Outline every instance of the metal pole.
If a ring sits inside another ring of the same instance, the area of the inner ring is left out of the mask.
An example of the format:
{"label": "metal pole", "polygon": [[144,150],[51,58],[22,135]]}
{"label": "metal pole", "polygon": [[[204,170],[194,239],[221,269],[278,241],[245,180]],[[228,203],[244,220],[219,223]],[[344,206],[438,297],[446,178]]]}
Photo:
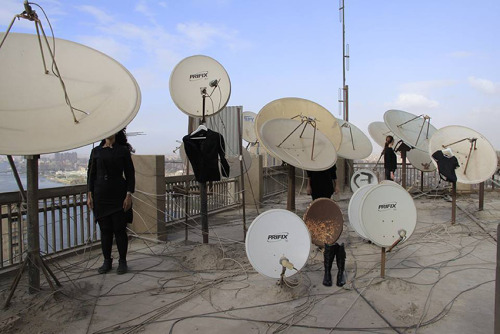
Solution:
{"label": "metal pole", "polygon": [[406,149],[402,149],[401,151],[402,165],[402,186],[405,190],[406,188],[406,178],[407,174],[406,161],[406,153],[407,153]]}
{"label": "metal pole", "polygon": [[243,162],[242,141],[242,133],[241,122],[242,112],[241,108],[237,108],[238,112],[238,128],[239,148],[240,170],[240,180],[241,186],[240,188],[242,196],[242,206],[243,220],[243,224],[244,240],[246,237],[247,228],[246,225],[245,197],[244,174]]}
{"label": "metal pole", "polygon": [[[37,259],[40,255],[39,229],[38,206],[38,162],[39,158],[38,154],[33,156],[27,156],[27,209],[28,215],[27,224],[28,246],[28,253],[29,261],[28,265],[29,281],[29,292],[34,293],[40,291],[40,270]],[[23,233],[23,231],[19,231],[19,233]]]}
{"label": "metal pole", "polygon": [[454,224],[455,224],[456,220],[456,205],[457,193],[456,182],[452,182],[452,216],[451,223]]}
{"label": "metal pole", "polygon": [[[500,334],[500,245],[497,241],[496,273],[495,288],[495,294],[494,325],[494,333],[496,334]],[[498,224],[497,227],[497,240],[499,240],[500,236],[500,224]]]}
{"label": "metal pole", "polygon": [[483,182],[481,182],[479,186],[479,209],[477,210],[482,211],[484,208],[484,199],[485,187],[485,183]]}
{"label": "metal pole", "polygon": [[381,269],[380,274],[381,272],[381,278],[385,278],[385,274],[386,258],[386,251],[385,247],[382,247],[381,250]]}
{"label": "metal pole", "polygon": [[207,186],[206,182],[199,182],[200,190],[200,197],[201,205],[200,209],[201,213],[201,222],[202,228],[203,244],[208,243],[209,238],[208,237],[209,232],[208,229],[208,217],[207,213],[208,209],[207,190]]}
{"label": "metal pole", "polygon": [[296,207],[295,206],[295,167],[291,165],[288,165],[288,191],[287,206],[287,210],[294,212]]}
{"label": "metal pole", "polygon": [[420,171],[420,176],[421,180],[420,189],[423,194],[424,184],[423,186],[424,180],[424,172],[422,171]]}

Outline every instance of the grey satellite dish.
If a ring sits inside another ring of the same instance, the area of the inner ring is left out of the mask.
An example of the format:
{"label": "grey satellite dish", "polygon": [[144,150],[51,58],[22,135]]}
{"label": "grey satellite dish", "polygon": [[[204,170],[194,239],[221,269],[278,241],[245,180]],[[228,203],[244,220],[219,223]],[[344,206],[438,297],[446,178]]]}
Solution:
{"label": "grey satellite dish", "polygon": [[294,131],[297,127],[301,126],[301,121],[293,119],[271,119],[262,124],[259,130],[260,143],[266,148],[269,153],[295,167],[301,168],[305,170],[315,171],[319,171],[327,169],[334,165],[337,159],[337,155],[333,144],[324,134],[310,126],[306,127],[300,131]]}
{"label": "grey satellite dish", "polygon": [[364,227],[360,219],[359,211],[362,204],[362,200],[365,193],[370,189],[373,184],[368,184],[363,186],[362,186],[355,191],[349,202],[348,211],[349,223],[356,233],[364,239],[368,239],[366,232],[364,231]]}
{"label": "grey satellite dish", "polygon": [[[230,172],[228,178],[233,178],[237,177],[241,175],[240,158],[240,156],[229,155],[231,156],[226,156],[226,159],[228,163],[230,168]],[[242,153],[243,171],[244,175],[250,168],[252,163],[252,160],[250,154],[246,149],[242,148]],[[223,167],[219,164],[220,168],[222,168]]]}
{"label": "grey satellite dish", "polygon": [[261,274],[271,278],[280,278],[284,267],[284,260],[288,263],[292,263],[294,270],[287,270],[283,276],[287,277],[291,276],[301,269],[306,263],[309,256],[311,244],[311,238],[306,225],[297,215],[287,210],[279,209],[273,209],[262,213],[254,219],[247,232],[245,243],[246,253],[249,260],[254,269]]}
{"label": "grey satellite dish", "polygon": [[354,222],[353,227],[358,234],[364,235],[372,242],[381,247],[388,247],[397,242],[405,241],[411,236],[415,229],[417,217],[417,211],[413,200],[406,190],[395,183],[381,183],[377,185],[368,185],[361,188],[351,197],[352,207],[349,203],[349,220]]}
{"label": "grey satellite dish", "polygon": [[338,122],[342,131],[342,139],[340,148],[337,152],[338,156],[348,159],[354,160],[359,159],[363,159],[369,156],[372,152],[373,148],[371,142],[367,136],[358,128],[351,123],[343,120],[338,120]]}
{"label": "grey satellite dish", "polygon": [[257,137],[260,141],[261,128],[264,123],[272,119],[300,119],[313,120],[316,124],[316,129],[329,139],[337,152],[340,147],[342,139],[342,132],[336,118],[326,109],[320,105],[309,100],[298,98],[283,98],[272,101],[263,107],[258,114],[255,120],[255,125]]}
{"label": "grey satellite dish", "polygon": [[254,143],[257,142],[257,137],[255,129],[255,119],[257,115],[258,114],[248,111],[242,113],[243,122],[242,123],[243,132],[242,130],[242,136],[244,140],[250,143]]}
{"label": "grey satellite dish", "polygon": [[[483,182],[492,176],[497,171],[497,156],[493,147],[487,139],[482,135],[474,130],[463,126],[453,125],[440,128],[431,138],[428,149],[430,155],[439,150],[444,150],[450,148],[460,165],[455,171],[458,182],[466,184],[475,184]],[[437,166],[436,162],[433,159],[433,163]]]}
{"label": "grey satellite dish", "polygon": [[352,192],[354,193],[361,187],[365,185],[379,184],[378,183],[378,178],[376,174],[372,171],[368,169],[360,169],[355,172],[351,178],[351,180],[350,184]]}
{"label": "grey satellite dish", "polygon": [[407,240],[411,236],[415,229],[417,218],[417,211],[413,199],[405,189],[395,183],[393,184],[381,184],[372,186],[363,197],[361,206],[358,212],[364,228],[364,230],[371,241],[381,247],[388,247],[392,245],[402,236]]}
{"label": "grey satellite dish", "polygon": [[430,153],[419,150],[413,149],[407,152],[407,157],[410,163],[417,169],[423,172],[431,172],[437,169],[436,168],[436,167],[432,161],[433,160],[429,154]]}
{"label": "grey satellite dish", "polygon": [[[45,43],[39,44],[38,35],[9,33],[0,51],[0,132],[0,154],[11,155],[34,155],[64,151],[91,144],[118,132],[132,121],[139,109],[141,100],[140,89],[135,79],[127,69],[110,57],[98,51],[83,45],[66,40],[48,38],[50,45],[55,44],[57,65],[61,80],[51,70],[51,59]],[[49,71],[45,73],[40,51],[40,47],[44,50],[46,64]],[[62,79],[65,85],[67,98],[61,84]],[[0,40],[6,34],[0,33]]]}
{"label": "grey satellite dish", "polygon": [[385,145],[386,138],[389,134],[390,135],[394,137],[394,142],[397,143],[400,139],[396,136],[394,134],[387,126],[384,122],[371,122],[368,127],[368,131],[372,139],[379,145],[383,148]]}
{"label": "grey satellite dish", "polygon": [[[169,84],[170,94],[174,102],[179,109],[186,114],[193,117],[198,117],[211,116],[222,110],[227,105],[231,91],[231,85],[229,77],[222,65],[212,58],[202,55],[195,55],[184,59],[176,65],[171,74]],[[205,110],[202,109],[205,105]]]}
{"label": "grey satellite dish", "polygon": [[389,110],[384,113],[384,120],[388,128],[407,145],[411,148],[414,148],[423,152],[428,152],[428,144],[431,137],[437,130],[434,126],[430,124],[430,117],[423,115],[418,116],[401,110]]}

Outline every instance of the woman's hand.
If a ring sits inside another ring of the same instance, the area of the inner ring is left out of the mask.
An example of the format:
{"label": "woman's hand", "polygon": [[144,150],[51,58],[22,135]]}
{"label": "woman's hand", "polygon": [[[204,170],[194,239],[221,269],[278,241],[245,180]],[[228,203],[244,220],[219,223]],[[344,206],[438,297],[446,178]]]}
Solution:
{"label": "woman's hand", "polygon": [[394,182],[395,177],[394,172],[391,171],[390,174],[391,180],[393,180]]}
{"label": "woman's hand", "polygon": [[88,192],[87,197],[87,204],[90,209],[93,210],[93,204],[92,193],[90,192]]}
{"label": "woman's hand", "polygon": [[130,193],[127,193],[126,197],[123,203],[123,207],[124,211],[128,211],[132,206],[132,197]]}

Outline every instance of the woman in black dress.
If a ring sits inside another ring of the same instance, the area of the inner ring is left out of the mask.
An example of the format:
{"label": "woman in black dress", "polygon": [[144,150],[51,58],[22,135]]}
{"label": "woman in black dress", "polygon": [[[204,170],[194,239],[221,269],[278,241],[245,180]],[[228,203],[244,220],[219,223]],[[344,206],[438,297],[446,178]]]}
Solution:
{"label": "woman in black dress", "polygon": [[383,151],[384,159],[385,179],[388,180],[394,181],[394,174],[397,168],[397,158],[393,148],[394,143],[394,139],[393,136],[389,135],[386,138],[385,146]]}
{"label": "woman in black dress", "polygon": [[102,274],[109,272],[112,268],[112,260],[111,253],[114,234],[119,255],[119,263],[116,274],[123,274],[127,272],[127,263],[126,259],[128,244],[128,238],[126,230],[127,223],[131,223],[132,194],[135,189],[135,171],[131,156],[133,149],[127,140],[125,129],[119,132],[101,141],[100,145],[92,150],[88,168],[88,205],[94,214],[94,218],[99,224],[101,232],[101,243],[104,263],[97,271]]}

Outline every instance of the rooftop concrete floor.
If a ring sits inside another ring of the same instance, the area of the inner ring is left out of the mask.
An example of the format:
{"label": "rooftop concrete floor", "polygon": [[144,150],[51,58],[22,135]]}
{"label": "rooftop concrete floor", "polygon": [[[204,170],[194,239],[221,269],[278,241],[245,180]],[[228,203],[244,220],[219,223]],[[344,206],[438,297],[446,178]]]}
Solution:
{"label": "rooftop concrete floor", "polygon": [[[381,248],[366,242],[355,233],[348,223],[348,194],[338,202],[344,214],[344,230],[339,240],[346,245],[348,283],[340,288],[322,286],[323,256],[318,247],[312,247],[309,260],[300,273],[288,278],[298,283],[297,287],[278,286],[276,280],[262,276],[251,267],[245,253],[241,209],[224,212],[209,217],[211,243],[202,245],[199,228],[190,229],[188,241],[184,241],[184,228],[170,232],[168,242],[159,244],[132,237],[129,249],[129,273],[119,276],[113,271],[102,276],[95,271],[103,263],[99,249],[72,256],[49,264],[63,285],[55,294],[43,280],[43,291],[33,295],[28,294],[27,281],[24,277],[15,293],[10,307],[0,313],[0,333],[285,333],[345,333],[349,332],[388,333],[493,333],[494,314],[497,224],[500,220],[500,192],[486,192],[484,210],[478,212],[478,195],[459,195],[456,223],[451,225],[451,203],[440,197],[421,196],[415,199],[418,215],[416,229],[409,239],[387,254],[386,277],[380,278]],[[264,203],[258,212],[274,208],[287,208],[284,194]],[[296,201],[297,213],[301,218],[310,201],[307,195],[299,195]],[[1,302],[5,301],[12,279],[0,278]],[[255,208],[246,208],[247,227],[258,214]],[[336,265],[331,273],[336,276]]]}

